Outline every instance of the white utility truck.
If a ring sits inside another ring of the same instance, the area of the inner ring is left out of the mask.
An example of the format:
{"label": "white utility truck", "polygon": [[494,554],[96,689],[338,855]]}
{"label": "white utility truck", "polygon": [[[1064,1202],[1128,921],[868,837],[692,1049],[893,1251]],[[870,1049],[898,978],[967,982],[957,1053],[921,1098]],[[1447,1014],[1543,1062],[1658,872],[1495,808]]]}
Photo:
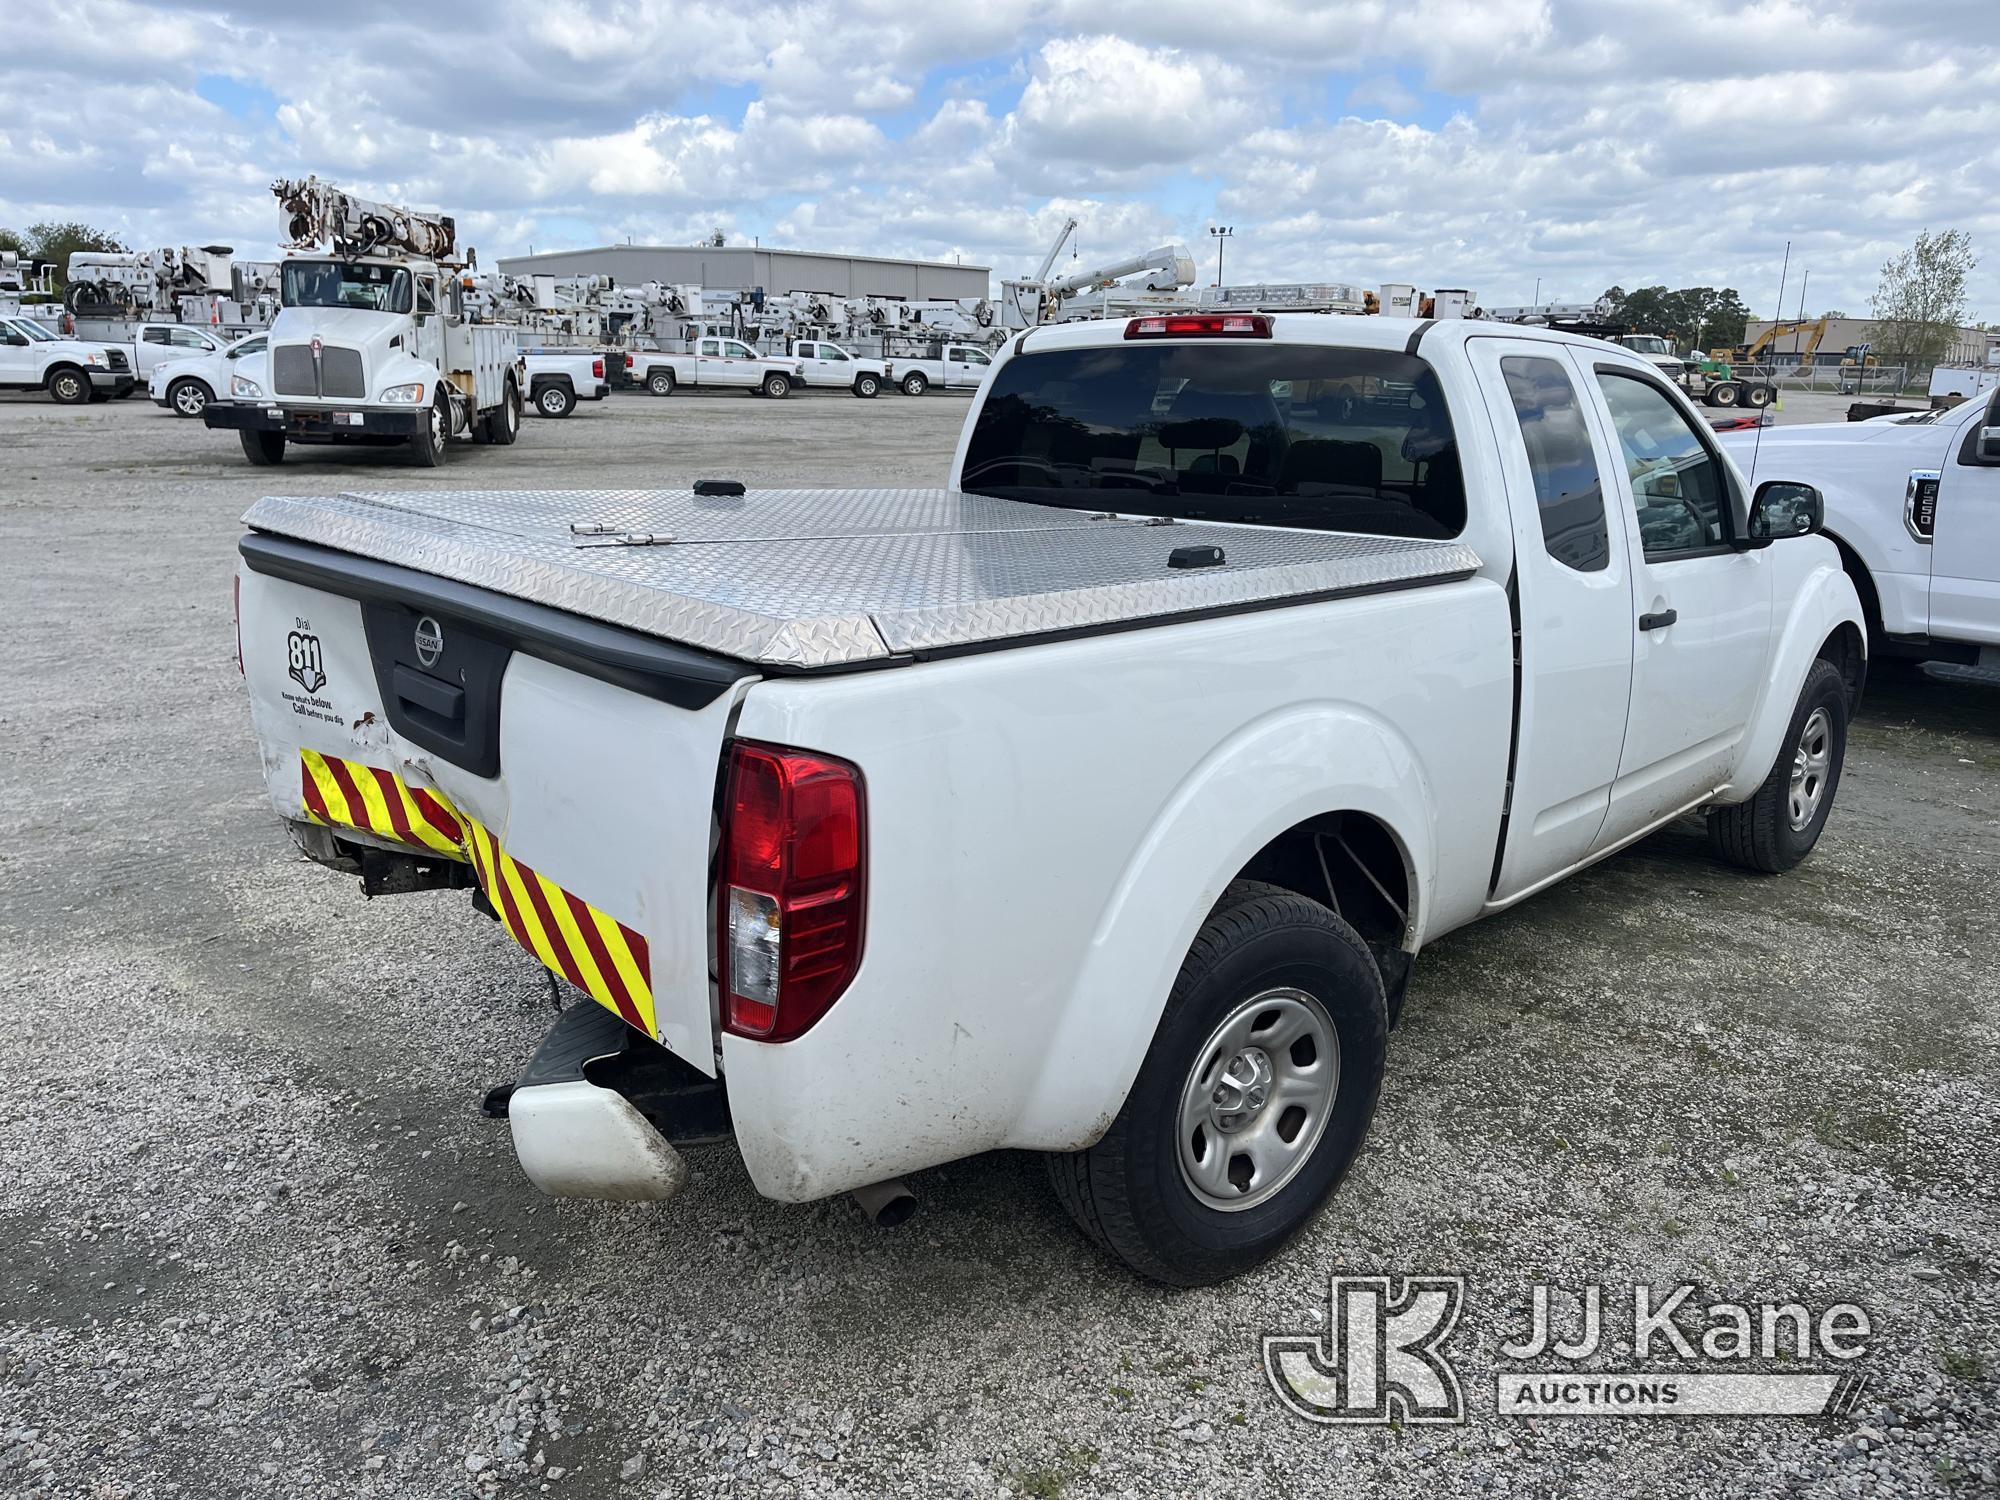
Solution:
{"label": "white utility truck", "polygon": [[761,355],[741,339],[718,335],[706,335],[690,340],[687,350],[679,352],[638,348],[625,354],[628,383],[641,386],[656,396],[667,396],[682,388],[734,388],[777,399],[785,398],[800,381],[799,359]]}
{"label": "white utility truck", "polygon": [[763,492],[712,479],[686,490],[374,493],[258,501],[240,544],[240,642],[267,793],[305,851],[377,891],[463,886],[545,967],[579,992],[504,1103],[528,1178],[551,1193],[661,1198],[683,1182],[682,1144],[732,1138],[759,1192],[792,1203],[852,1190],[868,1204],[908,1207],[900,1175],[1003,1146],[1047,1153],[1058,1193],[1089,1235],[1144,1274],[1190,1285],[1237,1274],[1275,1252],[1328,1198],[1364,1142],[1412,956],[1447,932],[1511,905],[1687,813],[1705,813],[1717,853],[1755,871],[1784,871],[1814,848],[1833,804],[1866,659],[1860,607],[1805,487],[1747,488],[1685,397],[1639,356],[1564,334],[1448,321],[1208,314],[1041,327],[1013,339],[971,409],[945,489]]}
{"label": "white utility truck", "polygon": [[840,345],[824,340],[799,340],[790,345],[790,356],[797,366],[797,383],[810,388],[845,389],[864,399],[874,398],[889,381],[888,366],[886,360],[857,355]]}
{"label": "white utility truck", "polygon": [[1799,424],[1722,438],[1741,467],[1757,477],[1809,483],[1824,495],[1825,525],[1855,583],[1878,657],[2000,666],[2000,389],[1957,406],[1855,423]]}
{"label": "white utility truck", "polygon": [[523,357],[527,383],[529,408],[542,416],[556,418],[567,417],[578,402],[604,400],[611,390],[606,373],[606,357],[602,352],[590,349],[539,348],[525,351]]}
{"label": "white utility truck", "polygon": [[45,390],[59,404],[82,404],[94,400],[124,397],[137,384],[127,356],[121,349],[57,336],[32,316],[0,316],[0,390]]}
{"label": "white utility truck", "polygon": [[201,415],[209,428],[238,430],[245,456],[255,466],[278,464],[290,443],[405,446],[418,466],[436,467],[454,437],[510,445],[518,435],[526,386],[515,327],[471,321],[465,314],[453,219],[363,201],[310,178],[273,184],[282,209],[287,254],[280,269],[280,310],[268,331],[267,382],[233,375],[227,400],[208,404]]}
{"label": "white utility truck", "polygon": [[992,372],[994,361],[989,351],[976,345],[942,342],[933,342],[917,353],[893,353],[889,362],[889,377],[905,395],[920,396],[933,387],[953,391],[968,392],[977,390]]}

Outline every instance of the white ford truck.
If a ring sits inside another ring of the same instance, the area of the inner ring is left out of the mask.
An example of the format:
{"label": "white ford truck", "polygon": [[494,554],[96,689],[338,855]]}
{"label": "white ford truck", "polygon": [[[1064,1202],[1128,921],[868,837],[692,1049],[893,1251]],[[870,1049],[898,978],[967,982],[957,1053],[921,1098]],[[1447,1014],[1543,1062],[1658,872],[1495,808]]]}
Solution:
{"label": "white ford truck", "polygon": [[1758,478],[1804,482],[1824,496],[1825,526],[1856,586],[1878,658],[2000,666],[2000,390],[1951,408],[1861,422],[1783,426],[1721,439],[1743,469]]}
{"label": "white ford truck", "polygon": [[789,356],[797,363],[797,383],[811,388],[844,389],[863,399],[873,399],[889,381],[889,366],[886,360],[857,355],[840,345],[824,340],[799,340],[790,345]]}
{"label": "white ford truck", "polygon": [[690,341],[687,349],[679,352],[644,349],[629,351],[625,356],[628,381],[658,396],[667,396],[682,388],[734,388],[781,400],[799,383],[800,362],[797,358],[760,355],[745,341],[725,336],[705,336]]}
{"label": "white ford truck", "polygon": [[973,406],[943,490],[757,491],[719,480],[676,491],[381,493],[258,501],[240,545],[240,644],[267,791],[304,850],[378,892],[460,886],[545,968],[579,992],[503,1103],[526,1175],[549,1193],[665,1197],[684,1179],[683,1145],[733,1139],[759,1192],[789,1202],[850,1191],[885,1215],[906,1206],[901,1175],[1000,1146],[1047,1152],[1057,1191],[1089,1236],[1144,1274],[1184,1285],[1231,1276],[1273,1254],[1328,1198],[1364,1142],[1411,959],[1427,944],[1697,810],[1724,859],[1779,872],[1810,852],[1831,810],[1867,658],[1860,607],[1808,489],[1778,483],[1752,495],[1687,400],[1641,357],[1560,333],[1378,318],[1207,314],[1040,327],[1014,338]]}
{"label": "white ford truck", "polygon": [[60,337],[31,317],[0,317],[0,390],[46,390],[58,404],[79,404],[126,395],[136,386],[127,353],[117,348]]}

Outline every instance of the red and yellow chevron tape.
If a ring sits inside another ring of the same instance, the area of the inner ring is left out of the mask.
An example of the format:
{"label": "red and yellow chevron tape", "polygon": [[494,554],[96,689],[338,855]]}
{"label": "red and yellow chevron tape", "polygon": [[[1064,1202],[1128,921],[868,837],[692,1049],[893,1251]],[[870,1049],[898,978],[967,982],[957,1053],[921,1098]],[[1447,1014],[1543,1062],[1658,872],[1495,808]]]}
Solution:
{"label": "red and yellow chevron tape", "polygon": [[461,821],[447,798],[434,790],[410,787],[392,772],[308,749],[301,749],[302,803],[309,818],[322,824],[355,828],[453,860],[467,861]]}
{"label": "red and yellow chevron tape", "polygon": [[473,864],[483,890],[516,941],[551,970],[651,1037],[658,1038],[650,975],[650,953],[645,937],[505,852],[489,830],[468,817],[465,821]]}
{"label": "red and yellow chevron tape", "polygon": [[453,805],[440,791],[408,785],[392,772],[308,749],[301,749],[301,791],[305,814],[316,822],[361,830],[443,857],[471,863],[483,892],[515,940],[549,969],[648,1035],[658,1039],[647,941],[644,936],[507,853],[489,830]]}

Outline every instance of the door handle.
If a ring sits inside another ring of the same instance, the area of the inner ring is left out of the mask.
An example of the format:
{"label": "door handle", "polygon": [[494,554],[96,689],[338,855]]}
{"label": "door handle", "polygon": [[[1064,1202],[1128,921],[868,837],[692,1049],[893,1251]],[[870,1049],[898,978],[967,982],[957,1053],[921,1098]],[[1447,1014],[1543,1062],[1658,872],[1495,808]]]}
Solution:
{"label": "door handle", "polygon": [[1677,622],[1678,617],[1677,610],[1670,608],[1660,612],[1642,614],[1638,620],[1638,628],[1642,631],[1649,631],[1671,626]]}

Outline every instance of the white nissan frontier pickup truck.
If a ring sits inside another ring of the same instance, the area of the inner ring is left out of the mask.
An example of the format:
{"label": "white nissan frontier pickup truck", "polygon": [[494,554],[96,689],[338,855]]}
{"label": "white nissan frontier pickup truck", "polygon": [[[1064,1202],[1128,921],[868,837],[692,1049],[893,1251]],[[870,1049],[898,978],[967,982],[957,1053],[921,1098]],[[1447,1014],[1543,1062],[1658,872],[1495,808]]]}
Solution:
{"label": "white nissan frontier pickup truck", "polygon": [[528,1178],[551,1194],[664,1198],[685,1180],[684,1146],[733,1141],[760,1193],[792,1203],[849,1191],[884,1219],[908,1209],[902,1174],[1004,1146],[1046,1153],[1057,1193],[1090,1238],[1146,1276],[1187,1285],[1233,1276],[1269,1257],[1325,1203],[1363,1145],[1411,960],[1428,943],[1698,810],[1721,858],[1762,873],[1795,866],[1822,835],[1867,663],[1863,615],[1809,486],[1746,487],[1695,409],[1647,360],[1592,339],[1470,322],[1225,313],[1037,327],[1011,340],[973,403],[944,489],[762,492],[725,479],[680,490],[372,493],[260,500],[247,514],[238,581],[241,653],[268,792],[302,848],[377,893],[456,886],[578,997],[510,1089],[493,1091]]}

